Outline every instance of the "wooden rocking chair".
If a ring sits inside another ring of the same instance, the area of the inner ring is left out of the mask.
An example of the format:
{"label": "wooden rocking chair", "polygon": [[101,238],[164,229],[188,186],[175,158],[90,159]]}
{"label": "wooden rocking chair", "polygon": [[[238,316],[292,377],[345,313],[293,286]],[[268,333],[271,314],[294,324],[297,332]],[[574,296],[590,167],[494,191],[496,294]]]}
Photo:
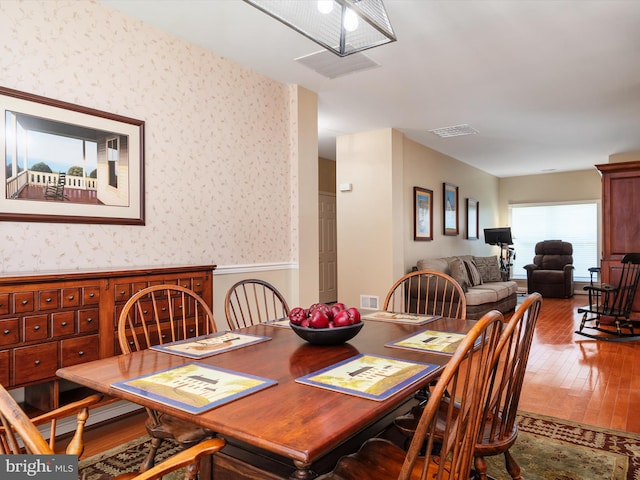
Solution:
{"label": "wooden rocking chair", "polygon": [[52,182],[47,184],[44,195],[46,199],[61,200],[62,202],[65,198],[64,190],[66,183],[66,174],[62,172],[58,173],[58,178],[57,182]]}
{"label": "wooden rocking chair", "polygon": [[[640,278],[640,253],[628,253],[623,257],[618,284],[614,285],[607,284],[597,285],[592,284],[584,287],[589,293],[589,305],[577,308],[577,312],[583,314],[579,329],[576,333],[595,340],[616,341],[628,341],[640,339],[640,335],[636,335],[634,331],[634,321],[630,319],[636,292]],[[583,331],[584,328],[591,328],[605,335],[590,334]],[[612,322],[603,321],[603,317],[612,319]],[[594,325],[587,325],[587,322],[594,322]],[[623,329],[629,330],[623,333]]]}

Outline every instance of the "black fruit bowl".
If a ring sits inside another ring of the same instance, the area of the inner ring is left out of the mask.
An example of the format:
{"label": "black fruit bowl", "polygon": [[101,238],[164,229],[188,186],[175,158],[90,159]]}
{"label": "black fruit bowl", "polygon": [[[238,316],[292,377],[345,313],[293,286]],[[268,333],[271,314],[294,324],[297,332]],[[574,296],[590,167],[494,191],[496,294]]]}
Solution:
{"label": "black fruit bowl", "polygon": [[356,336],[363,326],[365,322],[361,322],[349,326],[319,329],[308,328],[290,323],[291,327],[298,336],[310,343],[316,345],[338,345],[346,342]]}

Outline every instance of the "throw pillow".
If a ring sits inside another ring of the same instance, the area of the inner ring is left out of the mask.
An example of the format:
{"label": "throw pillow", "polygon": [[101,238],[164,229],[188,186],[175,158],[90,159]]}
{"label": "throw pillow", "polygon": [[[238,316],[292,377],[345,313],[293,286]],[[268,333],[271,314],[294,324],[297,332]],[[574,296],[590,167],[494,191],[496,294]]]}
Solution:
{"label": "throw pillow", "polygon": [[469,281],[467,274],[466,268],[462,260],[454,258],[449,261],[449,268],[451,275],[451,277],[459,283],[465,293],[468,291]]}
{"label": "throw pillow", "polygon": [[474,262],[480,274],[483,283],[490,282],[498,282],[502,281],[500,269],[497,256],[491,256],[487,257],[474,257]]}
{"label": "throw pillow", "polygon": [[476,286],[482,284],[482,278],[478,270],[478,269],[473,261],[463,261],[466,268],[468,277],[470,281],[470,286]]}

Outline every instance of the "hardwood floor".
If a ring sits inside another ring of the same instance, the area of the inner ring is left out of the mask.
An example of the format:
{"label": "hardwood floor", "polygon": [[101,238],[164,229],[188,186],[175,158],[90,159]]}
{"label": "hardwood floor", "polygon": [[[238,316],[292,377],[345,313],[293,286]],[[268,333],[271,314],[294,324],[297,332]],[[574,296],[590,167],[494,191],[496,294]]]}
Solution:
{"label": "hardwood floor", "polygon": [[570,300],[544,298],[533,342],[519,406],[521,410],[547,415],[582,423],[631,432],[640,433],[640,418],[632,407],[640,403],[640,344],[636,342],[605,342],[592,340],[573,333],[579,325],[581,316],[576,313],[576,308],[587,303],[586,295],[576,295]]}
{"label": "hardwood floor", "polygon": [[[520,402],[520,409],[526,411],[592,425],[632,432],[640,433],[640,417],[632,407],[640,404],[640,344],[636,342],[599,342],[574,334],[581,318],[576,312],[577,307],[586,304],[587,298],[583,295],[577,295],[570,299],[544,299],[532,346]],[[89,430],[85,435],[87,447],[84,457],[90,456],[123,443],[144,434],[144,421],[146,417],[144,413]]]}

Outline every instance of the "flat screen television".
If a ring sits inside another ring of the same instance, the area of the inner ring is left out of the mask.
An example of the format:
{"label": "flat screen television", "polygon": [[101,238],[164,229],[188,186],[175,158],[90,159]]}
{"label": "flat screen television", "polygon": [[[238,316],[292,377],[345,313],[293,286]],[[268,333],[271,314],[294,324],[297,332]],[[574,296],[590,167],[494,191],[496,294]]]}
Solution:
{"label": "flat screen television", "polygon": [[513,244],[510,227],[502,227],[498,228],[484,228],[485,243],[493,245],[511,245]]}

